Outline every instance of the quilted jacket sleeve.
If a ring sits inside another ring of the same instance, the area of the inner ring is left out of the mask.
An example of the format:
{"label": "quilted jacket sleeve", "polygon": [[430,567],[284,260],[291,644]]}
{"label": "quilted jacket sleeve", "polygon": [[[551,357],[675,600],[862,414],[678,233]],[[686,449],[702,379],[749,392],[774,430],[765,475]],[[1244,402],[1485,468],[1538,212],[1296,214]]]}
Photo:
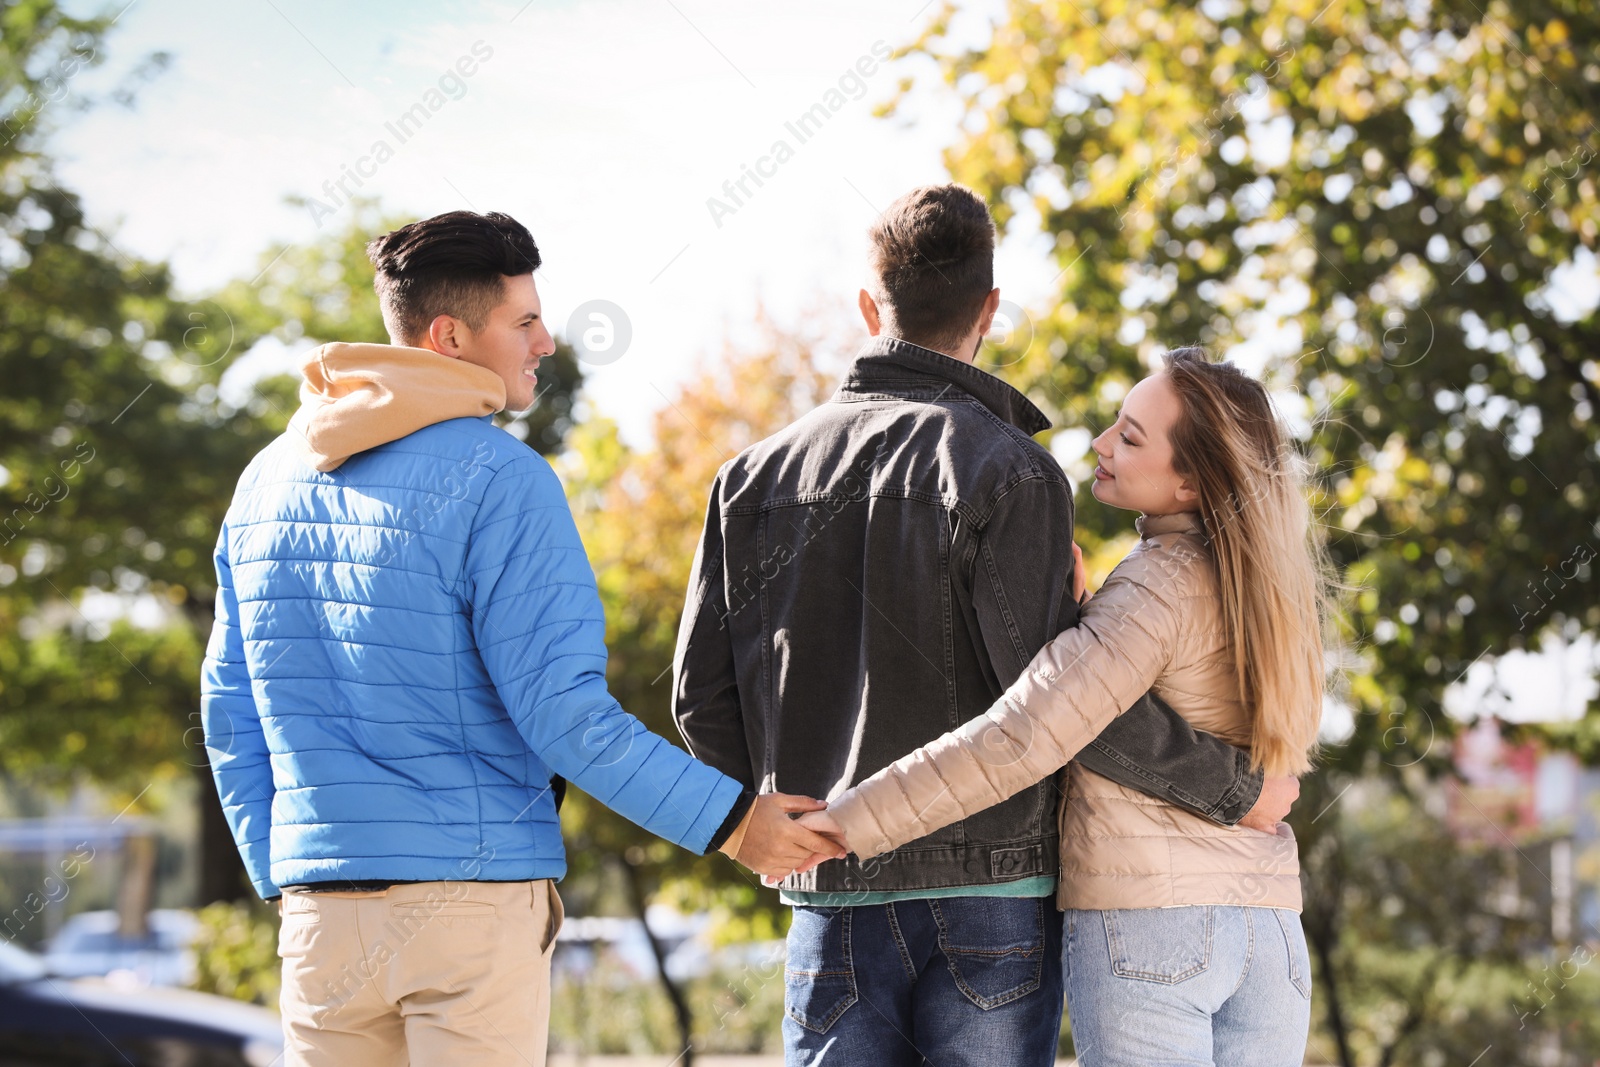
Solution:
{"label": "quilted jacket sleeve", "polygon": [[850,847],[863,859],[885,852],[990,807],[1063,767],[1111,721],[1154,684],[1169,663],[1188,613],[1183,589],[1168,581],[1145,582],[1147,561],[1131,555],[1084,608],[1079,623],[1044,646],[1000,699],[986,712],[876,773],[830,803],[828,812],[844,827]]}
{"label": "quilted jacket sleeve", "polygon": [[494,472],[473,527],[466,556],[466,585],[478,651],[511,718],[533,751],[555,772],[648,831],[698,853],[706,851],[742,793],[741,785],[656,735],[623,709],[607,689],[604,615],[593,575],[558,479],[543,458],[527,450]]}
{"label": "quilted jacket sleeve", "polygon": [[224,525],[213,556],[218,580],[214,622],[201,675],[201,714],[207,751],[220,801],[252,884],[264,899],[276,898],[282,892],[270,879],[270,831],[274,786],[267,745],[246,665],[238,607],[227,550],[228,528]]}

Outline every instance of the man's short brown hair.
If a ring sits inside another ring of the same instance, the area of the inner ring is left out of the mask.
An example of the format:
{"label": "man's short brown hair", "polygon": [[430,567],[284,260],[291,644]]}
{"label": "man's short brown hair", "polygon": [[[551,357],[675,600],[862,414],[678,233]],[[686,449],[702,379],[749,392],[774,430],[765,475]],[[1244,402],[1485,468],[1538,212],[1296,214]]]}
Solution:
{"label": "man's short brown hair", "polygon": [[482,329],[493,309],[505,298],[504,278],[534,273],[542,259],[530,232],[512,217],[495,212],[453,211],[406,225],[371,241],[365,250],[376,269],[375,285],[387,329],[402,344],[415,345],[425,337],[433,320],[441,314],[462,319],[473,331]]}
{"label": "man's short brown hair", "polygon": [[979,319],[985,299],[993,287],[994,224],[986,204],[974,191],[957,183],[919,187],[895,201],[869,228],[870,264],[879,286],[875,294],[884,331],[924,347],[945,351],[960,343]]}

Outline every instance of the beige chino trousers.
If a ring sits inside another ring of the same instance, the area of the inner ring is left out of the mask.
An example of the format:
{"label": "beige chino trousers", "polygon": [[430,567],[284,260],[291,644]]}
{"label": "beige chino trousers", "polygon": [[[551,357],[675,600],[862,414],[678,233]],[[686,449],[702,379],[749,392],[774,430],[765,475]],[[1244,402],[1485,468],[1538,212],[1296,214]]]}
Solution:
{"label": "beige chino trousers", "polygon": [[284,1067],[544,1067],[550,1008],[550,958],[564,912],[552,880],[507,883],[444,881],[402,885],[371,892],[284,892],[278,953],[283,961],[281,1009],[285,1038]]}

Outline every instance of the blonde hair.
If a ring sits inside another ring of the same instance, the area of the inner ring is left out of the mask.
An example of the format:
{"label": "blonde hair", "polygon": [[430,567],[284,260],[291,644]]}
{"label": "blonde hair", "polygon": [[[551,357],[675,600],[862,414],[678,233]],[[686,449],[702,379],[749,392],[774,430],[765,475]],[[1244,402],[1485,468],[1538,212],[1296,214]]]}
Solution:
{"label": "blonde hair", "polygon": [[1328,565],[1306,495],[1299,460],[1263,386],[1231,363],[1213,361],[1202,348],[1185,346],[1168,354],[1165,371],[1181,402],[1182,412],[1171,434],[1175,469],[1196,490],[1206,533],[1218,571],[1224,625],[1231,644],[1240,694],[1252,726],[1252,766],[1270,775],[1301,774],[1310,769],[1320,723],[1326,677],[1325,641],[1332,605]]}

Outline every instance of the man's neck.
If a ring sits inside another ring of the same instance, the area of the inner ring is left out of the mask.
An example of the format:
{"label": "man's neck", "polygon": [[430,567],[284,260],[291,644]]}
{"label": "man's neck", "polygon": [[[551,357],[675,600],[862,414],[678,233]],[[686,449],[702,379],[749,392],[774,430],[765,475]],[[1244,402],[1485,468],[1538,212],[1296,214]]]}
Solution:
{"label": "man's neck", "polygon": [[884,331],[882,335],[887,336],[948,357],[964,363],[971,364],[975,362],[979,341],[977,336],[968,337],[954,350],[936,347],[906,338],[890,331]]}

